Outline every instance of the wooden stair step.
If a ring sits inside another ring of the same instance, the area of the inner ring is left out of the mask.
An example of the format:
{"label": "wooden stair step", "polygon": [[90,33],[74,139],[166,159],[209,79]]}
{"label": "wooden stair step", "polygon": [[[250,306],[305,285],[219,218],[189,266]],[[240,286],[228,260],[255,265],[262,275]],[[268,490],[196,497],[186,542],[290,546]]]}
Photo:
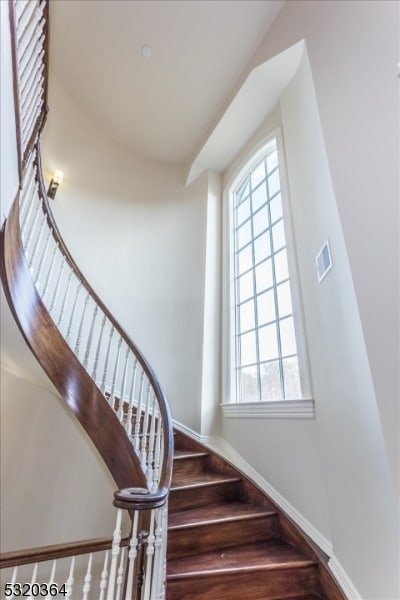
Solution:
{"label": "wooden stair step", "polygon": [[267,510],[262,507],[243,501],[228,503],[221,503],[204,507],[199,507],[183,511],[171,512],[169,516],[169,520],[168,531],[211,524],[223,521],[230,521],[273,516],[277,514],[273,511]]}
{"label": "wooden stair step", "polygon": [[279,540],[243,545],[221,551],[208,552],[192,556],[169,560],[167,564],[167,600],[178,600],[182,598],[193,600],[241,600],[246,597],[252,599],[274,599],[294,597],[313,593],[317,588],[317,572],[316,563],[294,548]]}
{"label": "wooden stair step", "polygon": [[206,452],[195,451],[189,450],[180,450],[175,449],[174,454],[174,461],[177,461],[186,459],[202,457],[206,457],[210,454]]}
{"label": "wooden stair step", "polygon": [[204,506],[184,511],[170,513],[169,519],[167,555],[169,559],[201,553],[219,549],[224,549],[244,543],[250,539],[254,542],[258,542],[279,537],[280,533],[279,519],[276,513],[246,502],[228,503]]}
{"label": "wooden stair step", "polygon": [[201,473],[190,477],[184,476],[175,480],[172,484],[169,497],[169,509],[170,513],[182,510],[199,507],[226,501],[230,502],[239,500],[241,491],[241,478],[228,475],[224,475],[208,473]]}
{"label": "wooden stair step", "polygon": [[204,472],[200,473],[194,473],[189,477],[183,476],[176,479],[171,486],[171,493],[180,490],[185,490],[204,487],[213,486],[226,483],[237,483],[241,481],[241,478],[233,476],[214,473],[207,473]]}

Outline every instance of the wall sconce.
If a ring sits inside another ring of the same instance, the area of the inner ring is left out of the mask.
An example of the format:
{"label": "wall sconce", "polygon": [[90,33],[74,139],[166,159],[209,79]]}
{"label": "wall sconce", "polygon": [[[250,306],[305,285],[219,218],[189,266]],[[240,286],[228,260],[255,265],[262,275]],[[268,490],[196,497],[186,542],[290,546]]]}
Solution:
{"label": "wall sconce", "polygon": [[48,197],[52,199],[54,199],[59,185],[62,183],[63,177],[63,173],[60,171],[56,171],[53,175],[52,179],[51,179],[47,193]]}

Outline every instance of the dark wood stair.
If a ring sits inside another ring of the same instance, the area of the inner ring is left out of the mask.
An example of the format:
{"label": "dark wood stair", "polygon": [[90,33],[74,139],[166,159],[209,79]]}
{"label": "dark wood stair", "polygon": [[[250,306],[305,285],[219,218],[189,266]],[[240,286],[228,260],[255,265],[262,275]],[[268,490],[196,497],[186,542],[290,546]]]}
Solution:
{"label": "dark wood stair", "polygon": [[180,432],[175,432],[174,466],[169,505],[168,545],[167,554],[167,600],[346,600],[344,596],[335,583],[326,566],[326,558],[263,493],[231,465],[203,446]]}

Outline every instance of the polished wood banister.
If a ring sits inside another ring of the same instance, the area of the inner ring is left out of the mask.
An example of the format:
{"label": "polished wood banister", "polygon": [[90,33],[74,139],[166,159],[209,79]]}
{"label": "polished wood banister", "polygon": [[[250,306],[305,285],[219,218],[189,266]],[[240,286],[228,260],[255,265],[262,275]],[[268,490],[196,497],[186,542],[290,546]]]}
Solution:
{"label": "polished wood banister", "polygon": [[36,156],[39,191],[47,221],[59,245],[60,250],[82,284],[107,318],[114,327],[131,350],[141,365],[148,378],[157,398],[164,427],[164,458],[160,483],[160,488],[169,487],[172,475],[173,455],[173,436],[172,421],[168,403],[163,392],[156,376],[153,370],[137,346],[131,339],[94,290],[81,271],[71,254],[64,241],[57,225],[50,207],[43,176],[43,172],[41,164],[41,145],[39,136],[36,149]]}
{"label": "polished wood banister", "polygon": [[146,480],[124,430],[113,411],[67,344],[48,313],[34,285],[26,262],[19,229],[19,204],[15,201],[2,231],[0,265],[5,293],[15,318],[27,343],[53,383],[65,400],[97,448],[118,486],[123,488],[135,485],[146,488]]}
{"label": "polished wood banister", "polygon": [[[10,568],[16,566],[42,562],[63,558],[98,552],[104,550],[111,549],[113,540],[112,538],[97,538],[93,539],[40,547],[8,552],[0,554],[0,569]],[[129,537],[127,536],[121,540],[120,546],[125,547],[129,545]]]}

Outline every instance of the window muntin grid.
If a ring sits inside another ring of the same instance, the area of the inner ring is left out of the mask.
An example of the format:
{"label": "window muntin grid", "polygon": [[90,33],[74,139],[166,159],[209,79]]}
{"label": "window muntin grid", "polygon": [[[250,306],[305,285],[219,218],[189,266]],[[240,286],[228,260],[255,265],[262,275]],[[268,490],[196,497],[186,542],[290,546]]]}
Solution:
{"label": "window muntin grid", "polygon": [[237,402],[249,402],[301,398],[299,365],[294,323],[280,182],[277,143],[276,138],[263,155],[249,170],[233,194],[234,266],[236,362],[237,384]]}

